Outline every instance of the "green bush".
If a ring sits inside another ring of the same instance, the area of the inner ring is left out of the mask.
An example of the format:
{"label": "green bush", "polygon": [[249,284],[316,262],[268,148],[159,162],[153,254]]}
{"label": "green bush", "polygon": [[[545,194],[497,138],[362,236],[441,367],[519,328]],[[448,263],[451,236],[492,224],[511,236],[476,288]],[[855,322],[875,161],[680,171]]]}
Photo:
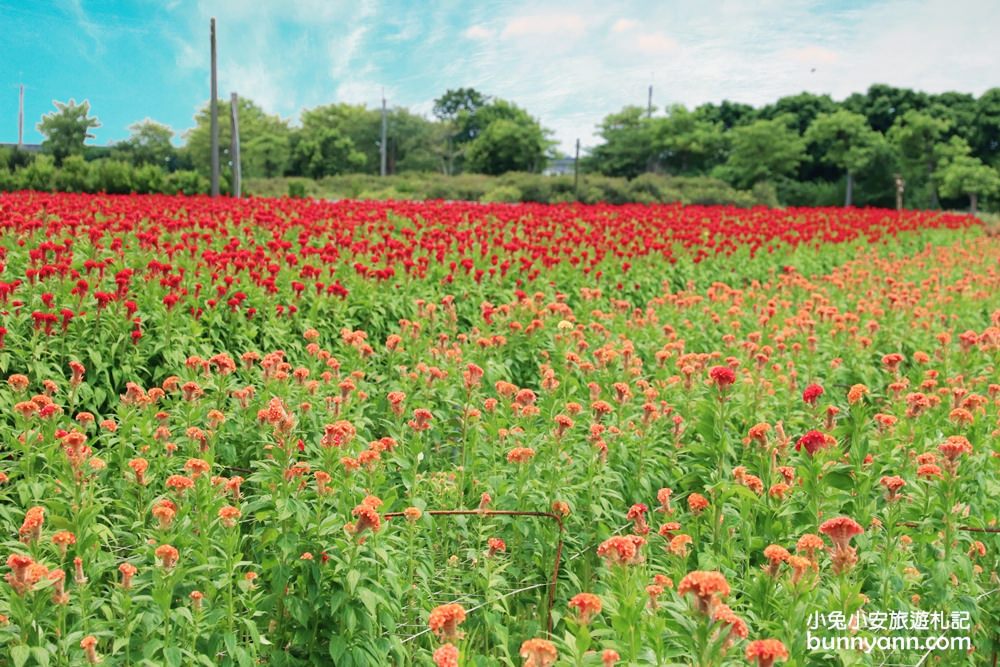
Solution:
{"label": "green bush", "polygon": [[90,170],[87,189],[91,192],[102,192],[110,194],[127,194],[133,191],[133,182],[134,168],[128,163],[103,158],[93,161],[90,165]]}
{"label": "green bush", "polygon": [[90,166],[81,155],[74,155],[64,158],[61,167],[54,173],[54,188],[59,191],[80,193],[90,191],[88,185],[90,178]]}
{"label": "green bush", "polygon": [[297,180],[288,182],[288,196],[294,198],[304,198],[306,195],[306,184]]}
{"label": "green bush", "polygon": [[499,185],[483,195],[479,200],[484,203],[515,203],[524,201],[524,195],[521,190],[514,186],[510,185]]}
{"label": "green bush", "polygon": [[210,190],[210,184],[207,178],[195,171],[185,170],[172,172],[166,176],[164,189],[167,194],[184,194],[188,195],[203,194],[207,194]]}
{"label": "green bush", "polygon": [[53,158],[47,155],[38,155],[25,167],[16,172],[18,189],[45,191],[55,191],[55,183],[56,169]]}

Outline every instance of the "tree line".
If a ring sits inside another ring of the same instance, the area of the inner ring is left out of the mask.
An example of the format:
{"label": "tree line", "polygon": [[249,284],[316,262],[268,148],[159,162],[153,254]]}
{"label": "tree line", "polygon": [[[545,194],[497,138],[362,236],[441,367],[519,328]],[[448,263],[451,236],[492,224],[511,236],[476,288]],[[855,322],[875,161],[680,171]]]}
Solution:
{"label": "tree line", "polygon": [[[728,101],[689,108],[677,104],[662,110],[630,105],[605,117],[596,128],[601,141],[580,159],[582,173],[632,180],[644,175],[709,180],[743,191],[773,191],[773,200],[790,205],[867,205],[893,207],[902,193],[906,207],[921,208],[997,207],[1000,185],[1000,87],[976,96],[954,92],[933,94],[879,84],[841,100],[806,92],[759,107]],[[206,102],[178,148],[172,129],[151,119],[132,125],[130,138],[107,147],[86,146],[91,130],[100,125],[87,104],[70,101],[43,117],[37,127],[44,136],[42,162],[9,150],[0,155],[0,188],[51,181],[49,189],[97,189],[106,181],[114,191],[202,191],[210,169],[210,108]],[[519,105],[469,88],[449,90],[435,101],[430,119],[400,106],[387,111],[387,165],[389,174],[419,173],[500,175],[512,172],[540,173],[558,155],[551,132]],[[297,125],[265,111],[249,99],[239,99],[242,172],[246,179],[297,177],[317,179],[348,174],[378,174],[380,167],[382,110],[340,102],[304,110]],[[229,100],[219,100],[220,148],[226,166],[229,146]]]}

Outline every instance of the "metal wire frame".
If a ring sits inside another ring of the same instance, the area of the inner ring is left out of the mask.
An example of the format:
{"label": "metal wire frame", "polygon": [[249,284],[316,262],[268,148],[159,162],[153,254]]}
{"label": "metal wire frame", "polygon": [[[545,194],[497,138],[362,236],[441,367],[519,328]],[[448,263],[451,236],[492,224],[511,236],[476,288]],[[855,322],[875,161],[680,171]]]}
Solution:
{"label": "metal wire frame", "polygon": [[[553,520],[557,524],[559,533],[554,560],[552,575],[548,583],[547,618],[546,632],[551,637],[553,626],[552,611],[554,606],[556,586],[560,568],[563,548],[564,529],[563,518],[554,512],[476,509],[478,510],[429,510],[424,513],[435,516],[519,516],[545,518]],[[404,512],[394,512],[383,515],[388,519],[406,516]],[[506,594],[505,597],[517,592],[521,592],[546,585],[547,584],[535,584],[535,585]]]}

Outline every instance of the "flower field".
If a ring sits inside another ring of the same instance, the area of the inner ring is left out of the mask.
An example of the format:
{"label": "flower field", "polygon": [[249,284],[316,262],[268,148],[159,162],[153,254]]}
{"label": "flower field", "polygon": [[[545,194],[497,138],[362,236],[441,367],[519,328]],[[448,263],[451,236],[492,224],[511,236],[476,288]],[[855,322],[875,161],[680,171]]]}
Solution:
{"label": "flower field", "polygon": [[[0,666],[13,665],[601,665],[995,665],[1000,644],[1000,243],[970,217],[932,212],[824,209],[347,202],[18,193],[0,196],[0,567]],[[962,649],[878,645],[877,639],[904,637],[967,637]],[[816,647],[812,640],[839,636],[869,645]]]}

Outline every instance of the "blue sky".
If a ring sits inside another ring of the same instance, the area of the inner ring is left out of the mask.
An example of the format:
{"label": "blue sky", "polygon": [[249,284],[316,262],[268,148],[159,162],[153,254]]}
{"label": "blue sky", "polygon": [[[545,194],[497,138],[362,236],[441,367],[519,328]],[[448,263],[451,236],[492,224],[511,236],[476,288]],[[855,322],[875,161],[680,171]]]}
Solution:
{"label": "blue sky", "polygon": [[977,94],[1000,83],[999,1],[991,0],[607,0],[415,1],[393,0],[108,0],[0,1],[0,142],[16,141],[17,84],[26,84],[26,142],[41,140],[34,126],[55,100],[88,99],[102,124],[94,144],[127,138],[129,124],[150,117],[182,132],[191,126],[195,109],[208,99],[208,26],[211,15],[218,18],[220,97],[236,91],[295,123],[301,109],[338,100],[377,106],[383,85],[390,103],[429,113],[433,99],[449,87],[468,86],[517,102],[551,128],[565,151],[579,136],[585,146],[595,144],[594,127],[604,115],[629,103],[645,104],[647,86],[652,82],[656,106],[732,99],[757,105],[803,90],[830,93],[837,99],[879,81],[931,91],[958,90]]}

